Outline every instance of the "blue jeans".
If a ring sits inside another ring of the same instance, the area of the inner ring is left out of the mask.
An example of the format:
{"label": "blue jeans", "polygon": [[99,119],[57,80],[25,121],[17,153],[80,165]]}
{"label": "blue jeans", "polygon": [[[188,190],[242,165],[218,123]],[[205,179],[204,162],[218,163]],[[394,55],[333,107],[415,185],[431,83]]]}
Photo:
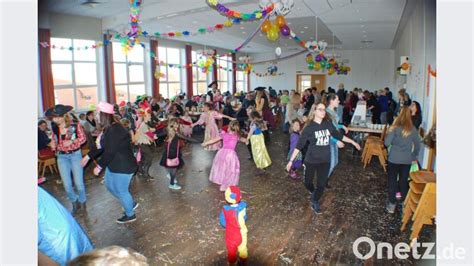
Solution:
{"label": "blue jeans", "polygon": [[[82,203],[86,202],[86,192],[84,183],[83,170],[80,164],[82,157],[81,149],[75,152],[68,154],[57,154],[57,161],[60,174],[63,184],[64,188],[66,191],[69,201],[74,202],[78,200]],[[73,176],[75,189],[77,190],[78,194],[73,190],[72,184],[71,171]]]}
{"label": "blue jeans", "polygon": [[134,203],[131,193],[129,191],[129,187],[133,174],[129,174],[117,173],[111,172],[107,166],[105,173],[105,184],[110,193],[118,199],[119,199],[125,211],[125,214],[129,217],[135,214],[133,209]]}
{"label": "blue jeans", "polygon": [[330,148],[331,158],[329,172],[328,177],[330,177],[335,167],[337,166],[338,162],[338,148],[336,143],[334,143],[331,139],[330,144]]}

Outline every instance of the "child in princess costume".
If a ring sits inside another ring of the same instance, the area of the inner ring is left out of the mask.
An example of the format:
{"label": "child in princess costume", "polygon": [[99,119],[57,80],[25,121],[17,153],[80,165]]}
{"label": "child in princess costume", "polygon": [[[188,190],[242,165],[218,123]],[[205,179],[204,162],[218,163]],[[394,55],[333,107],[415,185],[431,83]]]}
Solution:
{"label": "child in princess costume", "polygon": [[220,215],[220,224],[226,229],[225,236],[226,245],[228,253],[228,260],[229,264],[235,264],[240,257],[241,262],[245,262],[248,256],[247,245],[247,228],[245,222],[247,218],[246,210],[247,206],[246,202],[241,202],[241,193],[239,188],[235,186],[229,186],[225,192],[225,199],[231,205],[224,205]]}

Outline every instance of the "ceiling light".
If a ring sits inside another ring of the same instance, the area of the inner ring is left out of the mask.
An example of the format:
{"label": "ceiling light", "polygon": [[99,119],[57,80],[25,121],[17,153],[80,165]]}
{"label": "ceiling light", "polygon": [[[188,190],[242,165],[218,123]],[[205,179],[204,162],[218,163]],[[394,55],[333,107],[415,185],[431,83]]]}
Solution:
{"label": "ceiling light", "polygon": [[240,27],[241,31],[242,30],[246,29],[244,27]]}
{"label": "ceiling light", "polygon": [[167,25],[166,28],[170,29],[172,27],[169,25]]}
{"label": "ceiling light", "polygon": [[308,29],[308,26],[305,26],[304,29]]}
{"label": "ceiling light", "polygon": [[191,23],[196,24],[197,24],[197,21],[194,21]]}
{"label": "ceiling light", "polygon": [[291,25],[291,22],[287,22],[287,25]]}
{"label": "ceiling light", "polygon": [[361,25],[361,27],[366,27],[363,25]]}
{"label": "ceiling light", "polygon": [[245,30],[244,32],[243,30],[242,34],[246,34]]}
{"label": "ceiling light", "polygon": [[304,34],[304,31],[300,31],[301,34]]}

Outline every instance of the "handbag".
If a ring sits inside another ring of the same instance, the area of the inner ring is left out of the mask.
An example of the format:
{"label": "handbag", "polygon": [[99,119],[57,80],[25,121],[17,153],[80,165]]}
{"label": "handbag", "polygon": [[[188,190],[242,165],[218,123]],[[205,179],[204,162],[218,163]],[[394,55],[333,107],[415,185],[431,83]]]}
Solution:
{"label": "handbag", "polygon": [[[171,159],[167,157],[166,161],[166,165],[169,167],[177,167],[179,164],[179,143],[178,141],[177,150],[177,154],[175,158]],[[169,156],[169,147],[172,141],[168,143],[167,148],[167,156]]]}

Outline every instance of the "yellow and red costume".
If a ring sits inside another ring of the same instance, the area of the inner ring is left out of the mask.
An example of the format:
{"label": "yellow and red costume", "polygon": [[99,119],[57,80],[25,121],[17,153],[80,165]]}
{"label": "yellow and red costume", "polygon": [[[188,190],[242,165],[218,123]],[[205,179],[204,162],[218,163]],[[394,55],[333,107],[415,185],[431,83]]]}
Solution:
{"label": "yellow and red costume", "polygon": [[225,192],[226,201],[231,205],[224,205],[220,215],[220,224],[226,229],[225,236],[226,245],[228,253],[228,262],[232,264],[236,262],[238,257],[241,261],[245,261],[248,257],[247,244],[247,228],[245,222],[247,218],[246,210],[247,206],[246,202],[240,202],[241,198],[240,188],[234,186],[229,186]]}

